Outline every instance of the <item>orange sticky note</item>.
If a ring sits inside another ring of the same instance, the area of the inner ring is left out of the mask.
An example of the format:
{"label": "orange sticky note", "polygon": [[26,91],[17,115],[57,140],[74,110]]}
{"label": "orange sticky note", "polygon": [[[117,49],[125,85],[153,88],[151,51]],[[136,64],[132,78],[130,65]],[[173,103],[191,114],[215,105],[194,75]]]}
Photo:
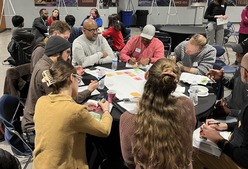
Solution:
{"label": "orange sticky note", "polygon": [[121,72],[114,72],[118,75],[123,75],[125,73]]}
{"label": "orange sticky note", "polygon": [[107,78],[108,77],[114,76],[111,74],[106,74]]}
{"label": "orange sticky note", "polygon": [[141,97],[141,94],[137,92],[131,92],[130,95],[132,95],[134,97]]}
{"label": "orange sticky note", "polygon": [[129,76],[133,77],[137,76],[134,74],[129,74]]}

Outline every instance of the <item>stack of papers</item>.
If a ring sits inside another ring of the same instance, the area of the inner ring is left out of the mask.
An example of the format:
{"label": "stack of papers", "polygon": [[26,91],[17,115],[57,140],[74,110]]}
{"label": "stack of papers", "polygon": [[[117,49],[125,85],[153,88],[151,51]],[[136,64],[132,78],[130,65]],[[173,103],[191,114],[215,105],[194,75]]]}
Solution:
{"label": "stack of papers", "polygon": [[211,82],[211,80],[206,76],[201,75],[197,75],[189,73],[183,72],[180,77],[180,81],[183,81],[181,82],[192,84],[194,82],[196,82],[198,84],[205,85],[209,82]]}
{"label": "stack of papers", "polygon": [[[217,157],[220,157],[221,153],[221,149],[213,142],[207,139],[201,138],[200,137],[200,127],[196,129],[193,134],[193,147],[198,148],[198,149],[203,151],[209,154],[213,155]],[[221,136],[226,139],[228,140],[228,138],[230,134],[230,132],[220,132]]]}

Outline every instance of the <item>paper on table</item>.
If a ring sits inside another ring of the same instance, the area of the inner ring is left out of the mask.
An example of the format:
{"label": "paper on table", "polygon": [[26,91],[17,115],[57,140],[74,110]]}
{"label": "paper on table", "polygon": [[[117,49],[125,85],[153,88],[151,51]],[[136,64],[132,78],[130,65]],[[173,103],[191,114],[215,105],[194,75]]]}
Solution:
{"label": "paper on table", "polygon": [[[105,86],[110,90],[115,90],[116,92],[116,97],[121,100],[121,99],[126,98],[135,97],[139,97],[142,95],[145,82],[144,76],[145,72],[139,69],[127,69],[125,70],[117,71],[113,73],[113,76],[105,77]],[[125,87],[122,86],[125,84]]]}
{"label": "paper on table", "polygon": [[197,84],[207,85],[206,84],[211,81],[207,76],[199,75],[197,75],[189,73],[183,72],[180,77],[180,81],[191,84],[195,81]]}
{"label": "paper on table", "polygon": [[138,106],[137,108],[137,103],[130,102],[126,102],[122,101],[123,102],[118,102],[118,104],[129,112],[133,114],[137,114]]}
{"label": "paper on table", "polygon": [[[208,140],[201,138],[200,137],[200,127],[196,129],[193,134],[193,146],[196,148],[205,152],[213,155],[217,157],[220,157],[221,153],[221,149],[213,142],[207,139]],[[230,132],[220,132],[221,136],[226,139],[228,139],[228,138],[230,134]]]}
{"label": "paper on table", "polygon": [[217,20],[217,25],[221,25],[226,24],[228,23],[228,19],[219,18],[215,19]]}
{"label": "paper on table", "polygon": [[[88,89],[88,86],[82,86],[78,87],[78,92],[81,92]],[[96,95],[100,94],[100,92],[96,90],[95,90],[90,94],[92,95]]]}
{"label": "paper on table", "polygon": [[[93,104],[97,107],[95,111],[89,111],[89,112],[97,121],[101,121],[102,117],[102,115],[103,113],[101,108],[99,109],[98,105],[98,101],[89,99],[87,102],[88,103],[89,103]],[[109,112],[111,112],[113,107],[113,106],[111,103],[109,107]]]}
{"label": "paper on table", "polygon": [[152,65],[153,64],[146,65],[144,66],[140,64],[141,65],[134,64],[136,65],[132,65],[127,62],[125,67],[128,68],[139,68],[148,70]]}

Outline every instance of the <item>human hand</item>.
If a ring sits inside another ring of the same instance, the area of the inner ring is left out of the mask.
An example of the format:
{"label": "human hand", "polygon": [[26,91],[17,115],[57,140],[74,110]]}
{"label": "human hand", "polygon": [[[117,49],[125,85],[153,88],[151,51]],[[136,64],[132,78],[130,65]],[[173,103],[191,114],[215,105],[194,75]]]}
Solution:
{"label": "human hand", "polygon": [[184,67],[182,63],[178,62],[176,63],[178,67],[179,67],[182,72],[184,71]]}
{"label": "human hand", "polygon": [[136,62],[137,62],[135,57],[130,57],[130,60],[129,58],[128,63],[132,65],[136,64]]}
{"label": "human hand", "polygon": [[99,102],[98,103],[101,108],[102,108],[103,112],[103,113],[108,112],[109,112],[109,102],[104,99],[103,99]]}
{"label": "human hand", "polygon": [[213,142],[217,143],[218,141],[223,139],[224,138],[220,135],[219,130],[218,132],[215,128],[211,127],[211,125],[204,124],[201,126],[202,132],[202,137],[206,138],[212,141]]}
{"label": "human hand", "polygon": [[98,106],[94,103],[92,102],[88,102],[83,105],[87,108],[88,111],[95,111],[97,107]]}
{"label": "human hand", "polygon": [[102,58],[104,58],[108,56],[108,53],[104,51],[102,51],[102,56],[103,54]]}
{"label": "human hand", "polygon": [[99,84],[98,81],[94,80],[93,82],[92,80],[88,87],[88,89],[91,93],[92,92],[97,88]]}
{"label": "human hand", "polygon": [[148,58],[144,59],[141,59],[139,63],[140,64],[144,66],[149,64],[150,59]]}
{"label": "human hand", "polygon": [[[218,131],[226,131],[228,126],[227,125],[226,123],[218,123],[220,122],[214,119],[207,119],[206,121],[206,125],[207,125],[212,128]],[[209,124],[211,123],[217,123],[215,124]]]}
{"label": "human hand", "polygon": [[82,67],[83,66],[78,65],[76,66],[74,66],[76,70],[78,75],[82,76],[83,75],[85,71]]}
{"label": "human hand", "polygon": [[207,76],[212,80],[218,80],[223,78],[224,73],[224,69],[218,70],[215,69],[211,69],[206,73],[206,77]]}

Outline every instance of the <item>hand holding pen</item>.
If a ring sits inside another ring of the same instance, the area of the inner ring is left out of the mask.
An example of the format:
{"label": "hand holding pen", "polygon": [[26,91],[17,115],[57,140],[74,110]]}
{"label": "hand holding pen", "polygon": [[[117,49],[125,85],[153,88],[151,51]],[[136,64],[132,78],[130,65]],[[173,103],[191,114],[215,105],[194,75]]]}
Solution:
{"label": "hand holding pen", "polygon": [[226,123],[222,123],[214,119],[207,119],[206,122],[206,124],[212,128],[213,128],[218,131],[226,131],[228,126],[227,125]]}

